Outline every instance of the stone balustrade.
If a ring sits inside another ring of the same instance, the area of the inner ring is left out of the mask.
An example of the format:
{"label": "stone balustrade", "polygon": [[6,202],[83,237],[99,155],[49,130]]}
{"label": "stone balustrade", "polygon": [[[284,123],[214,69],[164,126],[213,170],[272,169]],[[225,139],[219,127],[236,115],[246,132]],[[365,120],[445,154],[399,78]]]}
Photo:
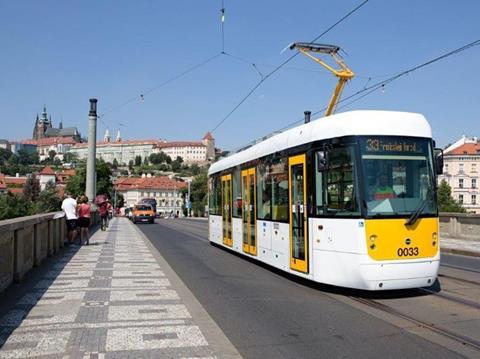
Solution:
{"label": "stone balustrade", "polygon": [[445,237],[456,238],[467,240],[475,240],[480,241],[480,214],[447,213],[440,213],[440,235]]}
{"label": "stone balustrade", "polygon": [[[22,217],[0,221],[0,293],[13,282],[17,282],[22,280],[27,272],[33,268],[39,266],[46,257],[56,254],[64,245],[66,238],[66,227],[65,218],[62,212],[53,212],[51,213]],[[98,213],[93,211],[92,216],[92,221],[94,224],[99,222]]]}

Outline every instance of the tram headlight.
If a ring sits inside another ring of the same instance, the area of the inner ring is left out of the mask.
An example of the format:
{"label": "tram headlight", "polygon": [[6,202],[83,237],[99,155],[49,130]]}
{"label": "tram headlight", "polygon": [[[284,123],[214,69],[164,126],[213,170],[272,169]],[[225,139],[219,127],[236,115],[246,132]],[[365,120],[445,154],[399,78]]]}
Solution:
{"label": "tram headlight", "polygon": [[373,234],[373,235],[370,236],[370,240],[372,243],[376,241],[377,237],[377,236]]}
{"label": "tram headlight", "polygon": [[438,236],[436,232],[433,232],[432,235],[432,246],[436,246],[438,240]]}

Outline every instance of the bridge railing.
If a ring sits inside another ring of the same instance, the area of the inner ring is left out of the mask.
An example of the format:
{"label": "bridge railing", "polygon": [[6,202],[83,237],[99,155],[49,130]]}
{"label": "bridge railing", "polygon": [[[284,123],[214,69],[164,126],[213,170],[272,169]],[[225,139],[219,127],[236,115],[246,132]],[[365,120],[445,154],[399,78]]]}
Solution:
{"label": "bridge railing", "polygon": [[440,213],[440,236],[463,239],[468,240],[480,240],[480,214],[447,213]]}
{"label": "bridge railing", "polygon": [[[66,227],[65,218],[62,212],[53,212],[51,213],[22,217],[0,221],[0,293],[13,282],[17,282],[22,280],[27,272],[33,268],[39,266],[46,257],[54,255],[63,247],[66,236]],[[97,224],[99,220],[97,212],[92,212],[92,222]]]}

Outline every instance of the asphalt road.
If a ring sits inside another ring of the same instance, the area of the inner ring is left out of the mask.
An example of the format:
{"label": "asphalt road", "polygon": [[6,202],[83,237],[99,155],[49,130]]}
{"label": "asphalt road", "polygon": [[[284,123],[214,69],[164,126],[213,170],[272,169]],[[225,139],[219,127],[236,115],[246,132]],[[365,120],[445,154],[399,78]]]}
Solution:
{"label": "asphalt road", "polygon": [[[159,219],[155,225],[138,225],[200,302],[244,358],[433,358],[437,359],[462,357],[458,353],[415,334],[407,328],[388,321],[336,298],[348,298],[352,293],[334,288],[309,284],[248,260],[223,249],[210,245],[207,239],[207,221],[180,219],[171,220]],[[449,256],[449,263],[458,266],[468,265],[474,269],[478,263],[459,260]]]}

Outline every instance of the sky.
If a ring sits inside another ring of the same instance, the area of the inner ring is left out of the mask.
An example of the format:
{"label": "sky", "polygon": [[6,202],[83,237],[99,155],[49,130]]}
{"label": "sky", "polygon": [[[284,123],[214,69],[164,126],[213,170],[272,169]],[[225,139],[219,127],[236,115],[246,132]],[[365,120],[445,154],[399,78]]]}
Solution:
{"label": "sky", "polygon": [[[229,55],[221,55],[164,86],[159,85],[223,51],[220,16],[221,0],[153,0],[12,1],[0,0],[0,138],[15,140],[31,138],[35,117],[46,106],[56,127],[62,118],[64,127],[76,126],[83,135],[87,134],[89,98],[97,97],[99,114],[105,114],[99,119],[97,137],[102,138],[107,126],[113,135],[119,128],[124,139],[199,140],[219,123],[260,80],[261,76],[251,63],[264,75],[292,55],[290,50],[282,51],[290,42],[310,41],[363,1],[341,0],[225,0],[224,49]],[[476,40],[480,39],[480,2],[475,0],[388,0],[370,0],[365,6],[316,42],[339,45],[346,53],[344,60],[357,75],[344,90],[344,97],[368,85]],[[386,87],[340,110],[371,109],[416,112],[424,114],[432,127],[434,138],[440,146],[453,142],[463,135],[480,136],[479,82],[480,45],[397,79]],[[318,111],[326,106],[336,83],[335,77],[307,58],[299,55],[267,80],[213,133],[217,147],[228,150],[237,148],[302,118],[305,110]]]}

